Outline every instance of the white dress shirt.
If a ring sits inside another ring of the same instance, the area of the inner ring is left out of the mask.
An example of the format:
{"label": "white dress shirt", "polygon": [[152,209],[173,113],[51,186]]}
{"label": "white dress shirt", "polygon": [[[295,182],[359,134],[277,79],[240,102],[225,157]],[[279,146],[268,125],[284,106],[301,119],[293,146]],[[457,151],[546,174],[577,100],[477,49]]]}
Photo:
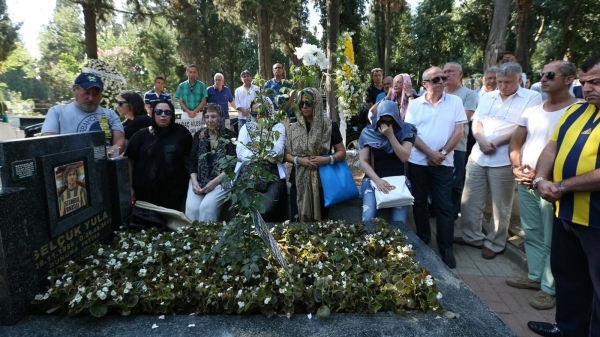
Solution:
{"label": "white dress shirt", "polygon": [[[250,112],[250,104],[252,100],[256,97],[256,92],[260,90],[260,88],[252,83],[250,89],[246,89],[243,85],[235,89],[235,93],[234,94],[236,107],[246,109]],[[238,119],[247,119],[247,117],[242,115],[238,110]]]}

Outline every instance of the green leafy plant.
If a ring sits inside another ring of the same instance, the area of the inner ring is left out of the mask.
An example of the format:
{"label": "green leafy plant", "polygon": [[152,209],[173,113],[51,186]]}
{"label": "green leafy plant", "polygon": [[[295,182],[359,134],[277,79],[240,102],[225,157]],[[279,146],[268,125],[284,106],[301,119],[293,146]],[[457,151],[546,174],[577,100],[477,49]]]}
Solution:
{"label": "green leafy plant", "polygon": [[[248,314],[261,313],[267,316],[278,314],[316,313],[318,317],[325,318],[331,314],[344,312],[375,313],[379,311],[391,311],[402,313],[408,310],[442,310],[439,301],[441,297],[434,280],[424,268],[419,268],[413,259],[414,252],[400,232],[389,228],[385,222],[379,221],[373,233],[367,233],[363,224],[347,225],[341,222],[329,221],[309,224],[299,223],[276,224],[271,230],[288,264],[290,275],[286,274],[276,260],[262,247],[262,254],[246,255],[242,261],[223,265],[214,249],[221,241],[222,223],[195,224],[191,227],[170,233],[158,233],[154,230],[137,232],[119,231],[112,246],[96,245],[76,261],[71,261],[53,271],[48,278],[50,286],[46,292],[36,296],[34,303],[39,310],[72,315],[89,314],[98,317],[111,313],[123,314]],[[245,232],[241,242],[254,241],[253,235]],[[251,273],[244,273],[244,265],[250,266]]]}

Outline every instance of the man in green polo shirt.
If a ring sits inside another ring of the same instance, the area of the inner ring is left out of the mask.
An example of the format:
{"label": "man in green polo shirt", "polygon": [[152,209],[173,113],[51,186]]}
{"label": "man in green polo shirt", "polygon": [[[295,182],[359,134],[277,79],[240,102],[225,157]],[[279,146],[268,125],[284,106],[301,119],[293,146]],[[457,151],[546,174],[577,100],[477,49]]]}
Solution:
{"label": "man in green polo shirt", "polygon": [[188,80],[179,84],[175,94],[175,98],[179,99],[179,103],[183,111],[182,119],[192,119],[200,116],[199,113],[206,104],[208,95],[206,85],[197,79],[198,74],[197,67],[193,64],[189,64],[186,69],[186,73]]}

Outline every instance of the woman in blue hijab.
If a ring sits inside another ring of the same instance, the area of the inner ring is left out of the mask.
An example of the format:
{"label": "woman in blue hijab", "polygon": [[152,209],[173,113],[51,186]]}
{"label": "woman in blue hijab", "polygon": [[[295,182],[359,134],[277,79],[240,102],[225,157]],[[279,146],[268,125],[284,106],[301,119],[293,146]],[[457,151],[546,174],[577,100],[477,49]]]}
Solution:
{"label": "woman in blue hijab", "polygon": [[[368,229],[372,229],[371,221],[376,215],[377,211],[375,195],[370,181],[375,183],[378,189],[385,193],[389,192],[392,187],[384,178],[392,176],[406,175],[405,167],[417,135],[417,130],[415,126],[401,121],[398,105],[395,101],[386,100],[380,103],[373,117],[373,123],[363,130],[359,139],[359,158],[361,167],[365,174],[361,189],[363,204],[362,221],[366,224]],[[391,221],[406,223],[408,206],[391,208]]]}

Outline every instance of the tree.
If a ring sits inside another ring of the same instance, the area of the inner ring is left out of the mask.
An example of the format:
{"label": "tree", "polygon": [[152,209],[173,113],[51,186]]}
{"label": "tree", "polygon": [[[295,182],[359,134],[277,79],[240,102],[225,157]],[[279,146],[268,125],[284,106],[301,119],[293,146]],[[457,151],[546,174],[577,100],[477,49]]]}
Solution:
{"label": "tree", "polygon": [[10,54],[16,47],[15,43],[17,42],[18,38],[18,30],[21,24],[14,25],[8,16],[7,11],[6,0],[0,0],[0,70],[2,69],[2,65],[4,61],[8,58]]}
{"label": "tree", "polygon": [[532,10],[532,0],[517,0],[517,17],[516,32],[517,40],[515,52],[518,62],[526,72],[529,68],[530,52],[530,23],[530,13]]}
{"label": "tree", "polygon": [[432,66],[440,65],[450,60],[451,41],[456,29],[452,22],[453,0],[424,0],[418,8],[414,22],[413,31],[415,36],[416,64],[423,70]]}
{"label": "tree", "polygon": [[[3,64],[3,68],[0,71],[0,86],[8,90],[16,92],[20,92],[23,99],[47,99],[47,91],[44,85],[36,78],[37,74],[36,69],[37,65],[35,60],[23,46],[21,42],[17,42],[14,49]],[[8,92],[3,92],[2,96],[7,97]]]}
{"label": "tree", "polygon": [[496,60],[498,53],[505,50],[505,40],[510,11],[510,0],[495,0],[492,24],[486,47],[485,55],[484,70],[496,64]]}
{"label": "tree", "polygon": [[86,54],[88,58],[94,59],[98,59],[97,28],[97,22],[106,21],[109,16],[113,14],[114,8],[111,0],[71,0],[73,3],[81,5],[84,19],[85,42],[86,48]]}
{"label": "tree", "polygon": [[327,110],[329,118],[334,122],[339,122],[339,115],[336,108],[337,102],[335,94],[336,90],[336,86],[333,77],[336,66],[336,61],[333,56],[337,47],[337,35],[339,34],[340,4],[340,0],[327,0],[328,31],[327,55],[329,62],[327,72],[327,83],[326,87],[327,91]]}

